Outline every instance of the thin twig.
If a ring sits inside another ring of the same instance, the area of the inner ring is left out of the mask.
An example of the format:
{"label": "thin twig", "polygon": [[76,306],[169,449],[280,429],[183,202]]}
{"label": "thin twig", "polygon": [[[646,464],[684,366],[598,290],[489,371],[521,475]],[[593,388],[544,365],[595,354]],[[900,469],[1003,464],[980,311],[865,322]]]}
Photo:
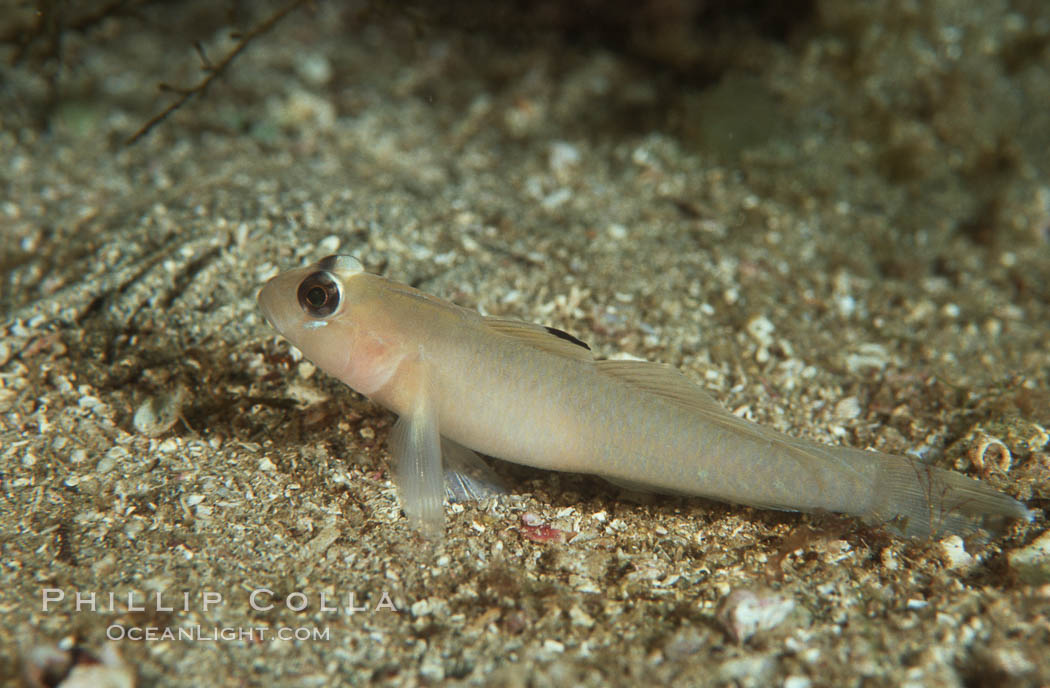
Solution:
{"label": "thin twig", "polygon": [[149,133],[154,127],[184,105],[195,96],[203,94],[213,81],[220,76],[232,62],[248,45],[251,41],[269,31],[284,17],[301,6],[313,2],[313,0],[293,0],[261,23],[244,34],[237,34],[240,40],[234,49],[221,60],[213,65],[208,62],[198,44],[197,49],[203,61],[203,67],[207,74],[198,84],[189,88],[178,88],[165,84],[160,84],[161,90],[177,93],[181,95],[166,108],[146,122],[143,126],[127,139],[126,145],[132,145]]}

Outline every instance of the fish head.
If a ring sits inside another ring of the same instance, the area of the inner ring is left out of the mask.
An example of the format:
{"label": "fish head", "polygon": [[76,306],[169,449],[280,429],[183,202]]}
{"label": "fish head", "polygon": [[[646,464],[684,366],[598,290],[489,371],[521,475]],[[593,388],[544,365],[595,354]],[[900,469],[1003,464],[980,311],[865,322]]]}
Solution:
{"label": "fish head", "polygon": [[363,394],[371,394],[388,380],[400,359],[397,353],[370,323],[375,314],[375,281],[383,279],[364,271],[361,263],[354,256],[332,255],[312,265],[283,272],[270,279],[259,292],[258,303],[267,321],[316,365]]}

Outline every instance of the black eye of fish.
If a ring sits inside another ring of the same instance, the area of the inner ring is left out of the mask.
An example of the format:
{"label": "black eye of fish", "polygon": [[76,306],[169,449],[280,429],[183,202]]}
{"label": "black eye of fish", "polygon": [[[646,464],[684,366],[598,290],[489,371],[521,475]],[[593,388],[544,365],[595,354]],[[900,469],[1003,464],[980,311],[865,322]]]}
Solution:
{"label": "black eye of fish", "polygon": [[328,272],[318,271],[305,278],[300,284],[298,290],[298,300],[300,305],[309,316],[316,318],[327,317],[336,311],[340,303],[341,294],[338,282]]}

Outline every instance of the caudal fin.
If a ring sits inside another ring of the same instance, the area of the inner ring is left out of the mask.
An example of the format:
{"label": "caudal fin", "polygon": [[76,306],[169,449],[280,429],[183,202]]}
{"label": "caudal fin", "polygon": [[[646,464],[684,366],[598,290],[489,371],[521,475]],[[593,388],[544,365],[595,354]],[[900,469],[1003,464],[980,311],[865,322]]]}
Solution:
{"label": "caudal fin", "polygon": [[[1020,502],[978,481],[958,473],[933,467],[911,458],[879,453],[880,467],[875,487],[875,496],[870,509],[861,515],[866,522],[884,524],[906,536],[917,537],[941,537],[949,535],[966,535],[980,528],[991,531],[1000,530],[1012,519],[1032,519],[1032,513]],[[851,453],[859,450],[842,449]]]}

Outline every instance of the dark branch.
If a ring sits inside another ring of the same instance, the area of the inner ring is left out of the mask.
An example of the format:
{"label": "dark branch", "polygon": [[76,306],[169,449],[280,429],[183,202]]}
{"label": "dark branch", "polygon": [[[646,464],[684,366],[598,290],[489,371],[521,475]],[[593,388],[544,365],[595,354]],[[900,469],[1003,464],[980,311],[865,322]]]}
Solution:
{"label": "dark branch", "polygon": [[160,85],[162,90],[181,94],[169,106],[149,120],[126,141],[126,145],[132,145],[149,133],[154,127],[179,109],[195,96],[202,95],[207,89],[227,68],[238,55],[256,38],[268,32],[288,14],[314,0],[293,0],[262,22],[244,34],[236,34],[240,40],[233,50],[217,63],[211,64],[200,47],[196,45],[204,70],[208,73],[201,81],[189,88],[178,88],[165,84]]}
{"label": "dark branch", "polygon": [[206,54],[203,46],[200,41],[195,41],[193,45],[202,63],[202,68],[206,71],[211,71],[215,68]]}

